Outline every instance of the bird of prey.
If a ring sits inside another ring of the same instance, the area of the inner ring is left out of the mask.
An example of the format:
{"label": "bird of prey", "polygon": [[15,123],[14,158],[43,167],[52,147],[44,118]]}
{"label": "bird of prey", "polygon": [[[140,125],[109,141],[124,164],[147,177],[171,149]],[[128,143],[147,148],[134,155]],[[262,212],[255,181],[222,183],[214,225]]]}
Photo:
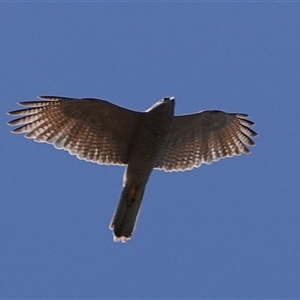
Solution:
{"label": "bird of prey", "polygon": [[175,97],[166,97],[156,103],[143,113],[123,108],[104,100],[89,98],[76,99],[63,97],[49,96],[41,96],[39,101],[22,102],[18,104],[26,108],[9,112],[13,116],[22,116],[9,122],[8,125],[19,125],[12,133],[26,133],[25,137],[33,139],[37,142],[45,142],[53,145],[58,149],[63,149],[83,160],[109,165],[122,165],[126,166],[123,178],[123,188],[119,202],[110,224],[110,229],[113,230],[114,241],[125,242],[131,238],[139,212],[146,184],[153,169],[163,170],[167,172],[189,170],[199,166],[203,163],[209,164],[223,158],[250,152],[246,145],[254,145],[252,138],[258,135],[250,128],[254,123],[246,119],[249,115],[238,113],[228,113],[216,110],[204,111],[192,114],[174,116]]}

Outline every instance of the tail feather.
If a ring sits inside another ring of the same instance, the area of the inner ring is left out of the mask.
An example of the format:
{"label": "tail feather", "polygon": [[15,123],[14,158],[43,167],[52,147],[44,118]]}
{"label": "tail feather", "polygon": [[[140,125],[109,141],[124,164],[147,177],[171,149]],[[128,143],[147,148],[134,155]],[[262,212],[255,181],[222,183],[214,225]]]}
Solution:
{"label": "tail feather", "polygon": [[118,241],[125,242],[130,239],[136,223],[138,216],[145,188],[145,186],[139,186],[131,187],[125,186],[122,192],[120,201],[111,221],[110,225],[110,229],[114,231],[114,241]]}

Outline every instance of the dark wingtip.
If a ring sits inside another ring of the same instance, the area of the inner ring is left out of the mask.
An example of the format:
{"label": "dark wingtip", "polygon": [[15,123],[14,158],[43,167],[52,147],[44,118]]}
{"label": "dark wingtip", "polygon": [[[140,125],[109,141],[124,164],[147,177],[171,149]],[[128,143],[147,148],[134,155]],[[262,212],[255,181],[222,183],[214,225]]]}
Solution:
{"label": "dark wingtip", "polygon": [[38,99],[44,100],[48,100],[60,98],[61,97],[55,96],[38,96]]}
{"label": "dark wingtip", "polygon": [[241,118],[247,118],[250,116],[248,114],[242,113],[235,113],[236,117]]}
{"label": "dark wingtip", "polygon": [[14,116],[18,115],[20,110],[16,110],[8,112],[7,111],[7,115]]}

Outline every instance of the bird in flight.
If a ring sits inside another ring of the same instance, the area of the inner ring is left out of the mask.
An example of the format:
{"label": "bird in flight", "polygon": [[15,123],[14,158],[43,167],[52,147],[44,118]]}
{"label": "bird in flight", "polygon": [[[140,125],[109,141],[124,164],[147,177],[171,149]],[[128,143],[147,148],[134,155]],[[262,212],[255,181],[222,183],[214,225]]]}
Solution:
{"label": "bird in flight", "polygon": [[104,100],[89,98],[76,99],[63,97],[49,96],[41,96],[39,101],[22,102],[18,103],[24,109],[8,112],[11,116],[21,116],[9,122],[9,125],[18,126],[12,133],[26,133],[25,137],[36,141],[53,144],[55,148],[67,150],[71,155],[75,155],[80,159],[106,165],[122,165],[126,166],[123,178],[123,188],[117,208],[113,215],[110,225],[115,241],[125,242],[131,238],[139,212],[145,188],[148,180],[153,169],[163,170],[167,172],[190,170],[204,163],[208,164],[223,158],[250,152],[247,146],[255,144],[251,138],[257,136],[256,132],[249,128],[255,123],[246,119],[249,115],[238,113],[228,113],[216,110],[204,111],[192,114],[174,116],[175,97],[165,97],[156,103],[144,112],[139,112],[123,108]]}

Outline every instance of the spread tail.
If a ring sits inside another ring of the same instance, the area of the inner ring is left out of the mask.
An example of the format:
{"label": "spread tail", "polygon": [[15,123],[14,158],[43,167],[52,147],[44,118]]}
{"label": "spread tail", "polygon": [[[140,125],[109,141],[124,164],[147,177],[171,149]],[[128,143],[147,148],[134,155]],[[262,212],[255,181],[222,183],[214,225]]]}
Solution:
{"label": "spread tail", "polygon": [[110,225],[110,229],[114,231],[114,241],[118,241],[125,242],[130,239],[136,223],[140,208],[141,203],[145,188],[145,186],[135,186],[131,187],[125,186],[122,192],[120,201],[111,221]]}

